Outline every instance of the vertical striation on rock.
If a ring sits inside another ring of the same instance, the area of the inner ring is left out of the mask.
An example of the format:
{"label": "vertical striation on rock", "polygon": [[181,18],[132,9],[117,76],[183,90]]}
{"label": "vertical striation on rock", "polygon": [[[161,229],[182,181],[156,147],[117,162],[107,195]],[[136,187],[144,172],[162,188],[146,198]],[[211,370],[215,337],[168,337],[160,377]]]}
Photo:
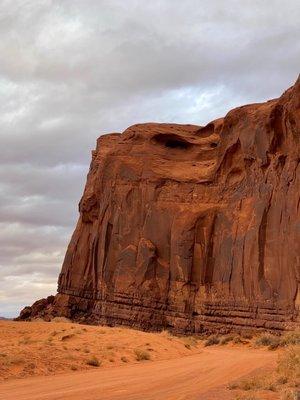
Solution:
{"label": "vertical striation on rock", "polygon": [[300,281],[300,78],[295,85],[278,98],[265,103],[242,106],[231,111],[223,118],[214,121],[205,126],[148,123],[131,126],[122,133],[101,136],[94,151],[85,189],[79,205],[80,217],[68,247],[58,284],[58,294],[44,310],[44,315],[62,315],[73,319],[92,323],[119,324],[154,330],[165,328],[184,333],[253,328],[276,330],[289,329],[299,325]]}

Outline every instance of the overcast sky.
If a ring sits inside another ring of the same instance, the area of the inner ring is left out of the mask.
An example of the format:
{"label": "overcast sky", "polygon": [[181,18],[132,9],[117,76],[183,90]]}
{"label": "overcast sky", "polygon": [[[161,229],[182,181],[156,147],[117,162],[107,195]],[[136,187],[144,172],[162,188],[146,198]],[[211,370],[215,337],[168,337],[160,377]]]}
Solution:
{"label": "overcast sky", "polygon": [[110,132],[122,131],[131,124],[148,121],[205,124],[215,118],[222,116],[235,106],[277,97],[295,81],[300,71],[300,0],[226,0],[120,0],[0,0],[0,263],[0,316],[16,316],[21,308],[40,298],[56,292],[56,282],[66,248],[78,216],[78,203],[82,193],[92,150],[99,135]]}

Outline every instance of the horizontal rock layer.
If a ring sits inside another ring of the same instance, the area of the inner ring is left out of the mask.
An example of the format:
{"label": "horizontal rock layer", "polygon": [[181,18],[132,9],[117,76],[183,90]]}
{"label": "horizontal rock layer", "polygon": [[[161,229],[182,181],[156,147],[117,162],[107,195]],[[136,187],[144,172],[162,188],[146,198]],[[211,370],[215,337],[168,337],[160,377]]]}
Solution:
{"label": "horizontal rock layer", "polygon": [[[223,118],[214,121],[205,126],[148,123],[135,125],[121,133],[101,136],[94,151],[85,189],[79,205],[80,217],[66,254],[58,284],[58,294],[42,311],[43,315],[63,315],[73,319],[92,323],[121,324],[152,330],[166,328],[180,332],[227,331],[235,329],[261,328],[273,330],[290,329],[299,325],[300,280],[300,79],[278,99],[259,104],[252,104],[234,109]],[[35,313],[27,309],[26,319]]]}

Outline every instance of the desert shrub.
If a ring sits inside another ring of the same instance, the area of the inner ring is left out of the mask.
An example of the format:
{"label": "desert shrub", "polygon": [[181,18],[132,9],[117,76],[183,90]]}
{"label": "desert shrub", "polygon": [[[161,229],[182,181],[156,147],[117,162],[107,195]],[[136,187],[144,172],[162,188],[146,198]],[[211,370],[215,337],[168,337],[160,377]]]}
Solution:
{"label": "desert shrub", "polygon": [[244,339],[251,340],[253,337],[253,333],[250,331],[246,330],[241,332],[241,337]]}
{"label": "desert shrub", "polygon": [[220,339],[217,335],[213,335],[211,336],[204,342],[204,346],[209,346],[216,345],[220,343]]}
{"label": "desert shrub", "polygon": [[229,342],[233,340],[235,336],[231,334],[227,334],[229,335],[222,336],[220,339],[220,342],[218,342],[222,345],[228,344]]}
{"label": "desert shrub", "polygon": [[280,400],[297,400],[299,399],[298,394],[298,390],[290,388],[285,388],[281,393]]}
{"label": "desert shrub", "polygon": [[250,395],[246,394],[248,395],[237,395],[235,398],[235,400],[262,400],[258,397],[257,397],[254,395],[252,394]]}
{"label": "desert shrub", "polygon": [[232,390],[239,389],[243,391],[249,391],[260,390],[264,389],[265,390],[276,391],[276,386],[274,382],[273,381],[273,376],[256,375],[241,380],[233,382],[228,385],[228,389]]}
{"label": "desert shrub", "polygon": [[167,329],[163,329],[160,333],[160,335],[165,337],[169,339],[173,338],[172,337],[171,331],[170,333]]}
{"label": "desert shrub", "polygon": [[286,377],[280,376],[276,379],[276,383],[279,385],[285,385],[288,381],[288,379]]}
{"label": "desert shrub", "polygon": [[264,334],[258,337],[255,342],[255,345],[260,346],[267,346],[271,350],[278,349],[276,348],[281,347],[293,345],[300,345],[300,331],[294,331],[296,332],[291,332],[287,333],[282,336],[281,337],[269,334]]}
{"label": "desert shrub", "polygon": [[240,382],[238,388],[245,391],[255,390],[260,389],[262,388],[262,384],[261,380],[257,377],[250,377],[252,378],[245,379]]}
{"label": "desert shrub", "polygon": [[186,336],[188,337],[183,337],[182,340],[183,343],[186,348],[191,349],[193,347],[197,346],[198,343],[195,337],[191,336]]}
{"label": "desert shrub", "polygon": [[2,360],[2,364],[6,366],[19,365],[24,363],[25,361],[26,360],[22,357],[17,355],[11,355],[13,356],[8,356]]}
{"label": "desert shrub", "polygon": [[255,345],[258,346],[267,346],[271,349],[277,348],[280,344],[280,338],[276,336],[269,334],[262,334],[262,335],[258,337],[255,341]]}
{"label": "desert shrub", "polygon": [[122,362],[127,363],[128,362],[128,358],[124,356],[122,356],[121,359]]}
{"label": "desert shrub", "polygon": [[140,349],[135,349],[134,351],[136,358],[137,361],[148,360],[150,360],[151,356],[150,355],[147,351]]}
{"label": "desert shrub", "polygon": [[101,364],[101,360],[100,362],[96,356],[91,357],[93,358],[88,359],[86,363],[88,363],[86,364],[94,367],[99,367]]}
{"label": "desert shrub", "polygon": [[243,341],[241,337],[237,335],[237,336],[234,337],[232,341],[234,344],[240,344],[244,343],[244,344],[248,342],[244,340]]}
{"label": "desert shrub", "polygon": [[278,349],[278,347],[282,346],[281,340],[278,337],[276,341],[275,339],[268,347],[269,350],[274,350]]}
{"label": "desert shrub", "polygon": [[296,332],[292,332],[286,333],[286,334],[282,336],[281,340],[281,344],[284,346],[293,345],[300,345],[300,331],[294,331]]}
{"label": "desert shrub", "polygon": [[278,364],[277,370],[280,377],[288,382],[293,382],[299,385],[300,381],[300,346],[291,347],[286,349],[283,354],[279,355]]}
{"label": "desert shrub", "polygon": [[29,336],[27,336],[23,337],[23,338],[19,340],[18,344],[21,345],[25,345],[35,343],[36,341],[31,339]]}

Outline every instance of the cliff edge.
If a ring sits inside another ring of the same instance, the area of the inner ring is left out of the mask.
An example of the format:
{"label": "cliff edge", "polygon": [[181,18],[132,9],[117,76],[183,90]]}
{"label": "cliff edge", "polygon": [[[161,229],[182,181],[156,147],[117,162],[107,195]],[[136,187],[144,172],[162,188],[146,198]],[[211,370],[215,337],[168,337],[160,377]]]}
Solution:
{"label": "cliff edge", "polygon": [[250,329],[284,330],[299,326],[300,282],[300,77],[295,85],[284,93],[280,98],[263,103],[243,106],[230,111],[227,115],[204,126],[148,123],[131,126],[121,134],[117,133],[101,136],[94,151],[85,189],[79,205],[79,220],[68,247],[58,282],[58,294],[39,301],[21,311],[20,318],[63,316],[82,322],[113,325],[126,325],[148,330],[170,329],[181,333],[224,331]]}

